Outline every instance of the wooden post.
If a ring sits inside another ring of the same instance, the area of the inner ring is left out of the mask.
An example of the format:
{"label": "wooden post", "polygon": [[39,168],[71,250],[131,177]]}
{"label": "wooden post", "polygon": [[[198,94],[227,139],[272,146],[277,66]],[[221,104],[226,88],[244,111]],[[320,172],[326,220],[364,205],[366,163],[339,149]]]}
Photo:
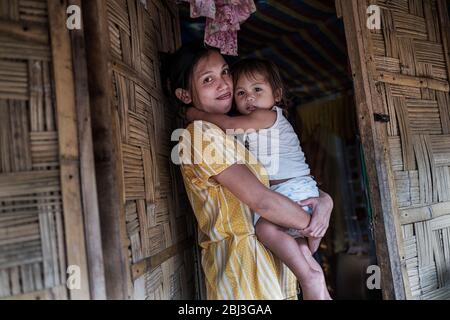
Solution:
{"label": "wooden post", "polygon": [[[72,42],[73,64],[74,68],[75,88],[78,122],[80,159],[81,181],[83,208],[85,223],[87,258],[89,270],[89,278],[91,299],[102,300],[106,299],[106,295],[103,252],[101,240],[101,233],[95,172],[90,110],[88,80],[85,46],[84,32],[83,28],[80,30],[71,30],[70,34]],[[69,0],[69,5],[76,5],[81,8],[81,0]]]}
{"label": "wooden post", "polygon": [[382,295],[384,299],[405,299],[406,297],[399,248],[397,237],[401,236],[399,225],[396,221],[396,198],[387,146],[387,134],[386,129],[375,123],[373,113],[382,110],[382,105],[373,80],[373,57],[369,45],[369,31],[366,27],[366,0],[346,0],[340,2],[345,28],[349,56],[352,69],[359,126],[365,157],[373,214],[373,221],[378,264],[381,270]]}
{"label": "wooden post", "polygon": [[86,43],[87,66],[96,70],[88,69],[89,91],[91,110],[92,130],[94,146],[95,167],[97,186],[109,186],[105,188],[98,188],[98,195],[104,257],[106,289],[107,299],[126,299],[130,298],[131,272],[127,259],[128,255],[128,247],[124,220],[125,214],[121,211],[124,207],[124,199],[121,193],[120,178],[120,151],[115,148],[120,144],[116,143],[117,137],[114,133],[115,120],[112,111],[112,74],[109,42],[108,21],[106,17],[106,2],[102,0],[82,0],[82,11],[84,20]]}
{"label": "wooden post", "polygon": [[60,170],[64,217],[67,264],[78,266],[81,272],[81,289],[70,290],[70,298],[75,299],[90,299],[89,289],[88,272],[86,257],[85,240],[81,196],[79,187],[80,183],[78,136],[76,104],[75,103],[75,93],[70,38],[66,23],[66,15],[67,1],[62,1],[47,0],[50,29],[54,76],[55,82],[55,90],[60,158]]}
{"label": "wooden post", "polygon": [[450,25],[450,19],[448,15],[448,8],[447,1],[443,0],[437,0],[438,8],[439,19],[441,30],[442,43],[444,51],[446,61],[447,65],[447,71],[449,82],[450,80]]}

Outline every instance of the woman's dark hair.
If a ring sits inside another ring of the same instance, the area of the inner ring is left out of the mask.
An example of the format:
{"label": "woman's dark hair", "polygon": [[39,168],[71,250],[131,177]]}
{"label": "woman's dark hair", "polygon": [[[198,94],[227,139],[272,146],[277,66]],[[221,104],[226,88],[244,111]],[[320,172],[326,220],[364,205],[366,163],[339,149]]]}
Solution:
{"label": "woman's dark hair", "polygon": [[172,103],[178,106],[185,106],[176,96],[174,91],[178,88],[185,89],[191,91],[191,80],[194,68],[201,59],[208,56],[213,51],[220,52],[215,48],[205,46],[202,41],[196,41],[184,45],[175,52],[167,56],[163,57],[162,76],[163,83]]}
{"label": "woman's dark hair", "polygon": [[236,63],[231,67],[231,71],[233,79],[234,88],[236,88],[236,84],[238,79],[242,76],[246,76],[250,79],[255,79],[258,74],[262,75],[270,85],[274,95],[277,90],[281,90],[281,100],[276,104],[280,107],[284,108],[287,106],[286,99],[286,91],[280,74],[279,69],[274,63],[268,60],[256,58],[247,58],[241,60]]}

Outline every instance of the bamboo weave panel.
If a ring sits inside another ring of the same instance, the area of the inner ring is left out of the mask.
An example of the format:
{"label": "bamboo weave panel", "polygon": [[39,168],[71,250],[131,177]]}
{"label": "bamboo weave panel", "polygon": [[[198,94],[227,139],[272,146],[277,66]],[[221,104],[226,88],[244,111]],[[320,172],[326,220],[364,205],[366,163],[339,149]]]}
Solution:
{"label": "bamboo weave panel", "polygon": [[[377,77],[383,98],[384,109],[391,119],[387,126],[390,157],[395,180],[397,200],[404,256],[401,257],[408,281],[407,286],[407,297],[414,299],[450,299],[450,239],[449,234],[450,208],[450,103],[448,86],[449,76],[448,45],[445,36],[448,31],[448,22],[439,20],[439,6],[436,0],[412,0],[390,1],[376,1],[381,6],[382,30],[371,31],[371,45],[373,50],[376,75],[387,74],[393,75],[388,82],[385,77]],[[446,10],[442,16],[447,17]]]}
{"label": "bamboo weave panel", "polygon": [[[174,128],[175,112],[167,103],[162,92],[159,70],[160,66],[158,51],[170,52],[180,45],[180,34],[178,28],[175,4],[170,1],[150,0],[146,1],[126,0],[111,0],[107,2],[108,25],[111,55],[115,65],[113,69],[114,112],[119,128],[122,174],[124,189],[122,193],[125,205],[124,209],[129,248],[130,267],[139,262],[156,256],[165,249],[187,240],[193,234],[192,227],[193,223],[179,171],[171,162],[170,157],[171,148],[170,141],[171,132]],[[133,281],[133,299],[193,299],[193,259],[192,248],[180,251],[154,268],[147,271]]]}
{"label": "bamboo weave panel", "polygon": [[66,275],[62,201],[59,167],[58,137],[55,116],[55,106],[52,98],[51,53],[48,32],[47,1],[41,0],[6,0],[0,2],[0,21],[20,25],[29,25],[29,31],[34,40],[26,40],[12,36],[9,29],[0,29],[0,119],[0,298],[11,297],[22,299],[67,299],[65,283]]}

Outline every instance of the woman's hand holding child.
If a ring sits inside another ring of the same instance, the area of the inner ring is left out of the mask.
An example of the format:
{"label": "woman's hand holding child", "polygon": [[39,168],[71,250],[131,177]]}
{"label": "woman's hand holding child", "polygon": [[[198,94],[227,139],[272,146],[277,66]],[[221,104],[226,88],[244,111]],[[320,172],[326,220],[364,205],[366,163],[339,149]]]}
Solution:
{"label": "woman's hand holding child", "polygon": [[308,227],[302,230],[301,229],[301,234],[308,239],[308,245],[312,253],[314,253],[318,250],[321,240],[324,236],[328,228],[331,214],[333,206],[333,202],[331,197],[327,194],[321,191],[318,198],[311,198],[298,202],[299,205],[304,206],[311,206],[313,210],[310,223]]}

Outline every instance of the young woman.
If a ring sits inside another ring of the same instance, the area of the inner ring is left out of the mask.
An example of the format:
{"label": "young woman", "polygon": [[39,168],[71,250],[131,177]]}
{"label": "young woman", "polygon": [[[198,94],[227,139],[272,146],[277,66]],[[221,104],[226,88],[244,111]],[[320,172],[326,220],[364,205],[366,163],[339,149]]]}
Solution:
{"label": "young woman", "polygon": [[[199,231],[199,243],[202,249],[202,266],[205,274],[208,299],[297,299],[296,279],[290,270],[270,253],[256,238],[252,217],[252,210],[256,211],[263,218],[279,226],[302,230],[304,237],[313,236],[312,232],[324,233],[313,235],[319,237],[323,236],[328,225],[333,202],[326,193],[320,192],[319,197],[310,199],[301,205],[310,205],[313,210],[312,216],[305,213],[301,206],[269,188],[268,177],[263,168],[241,144],[232,139],[228,139],[224,132],[214,124],[203,121],[195,121],[186,127],[188,135],[193,140],[189,147],[190,159],[184,159],[181,168],[187,193],[198,223]],[[168,65],[168,84],[170,92],[181,103],[181,107],[191,106],[204,112],[226,114],[232,106],[233,94],[233,84],[228,65],[218,51],[196,43],[182,46],[173,56]],[[311,279],[323,276],[312,264],[307,266]],[[215,161],[219,153],[226,158],[221,161]]]}
{"label": "young woman", "polygon": [[[249,58],[240,61],[232,67],[235,103],[239,116],[230,117],[224,114],[203,112],[193,107],[189,108],[187,114],[188,120],[203,120],[215,124],[225,131],[244,132],[244,138],[248,145],[248,149],[265,167],[269,175],[270,188],[296,202],[320,196],[315,180],[310,174],[310,170],[301,148],[299,139],[291,125],[284,116],[282,110],[285,92],[281,77],[277,66],[268,60]],[[305,239],[299,230],[283,228],[261,217],[256,212],[254,221],[256,234],[259,240],[287,265],[296,276],[301,286],[304,298],[310,300],[320,300],[331,299],[326,285],[325,277],[311,277],[309,267],[313,265],[316,271],[322,272],[321,266],[312,258],[312,254],[318,249],[321,238],[309,238]],[[304,211],[312,214],[311,207],[303,206]]]}

